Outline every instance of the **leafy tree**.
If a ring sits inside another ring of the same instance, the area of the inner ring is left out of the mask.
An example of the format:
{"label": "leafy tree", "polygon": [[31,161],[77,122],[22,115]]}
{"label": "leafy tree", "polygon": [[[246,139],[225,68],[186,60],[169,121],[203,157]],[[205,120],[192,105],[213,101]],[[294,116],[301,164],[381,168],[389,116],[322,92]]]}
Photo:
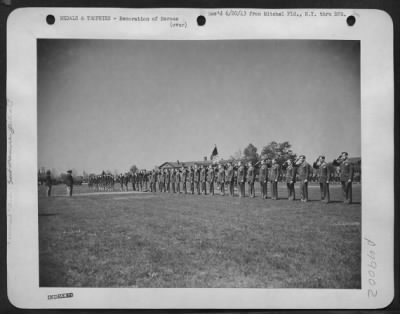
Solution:
{"label": "leafy tree", "polygon": [[259,157],[258,152],[257,154],[257,149],[254,145],[250,143],[244,150],[243,153],[244,156],[247,161],[251,161],[254,164],[258,161]]}
{"label": "leafy tree", "polygon": [[269,145],[264,146],[261,152],[261,157],[267,159],[271,160],[272,159],[276,159],[277,162],[282,165],[286,160],[290,159],[293,161],[295,160],[297,156],[291,149],[291,144],[287,141],[281,143],[275,142],[277,141],[273,141],[268,144]]}

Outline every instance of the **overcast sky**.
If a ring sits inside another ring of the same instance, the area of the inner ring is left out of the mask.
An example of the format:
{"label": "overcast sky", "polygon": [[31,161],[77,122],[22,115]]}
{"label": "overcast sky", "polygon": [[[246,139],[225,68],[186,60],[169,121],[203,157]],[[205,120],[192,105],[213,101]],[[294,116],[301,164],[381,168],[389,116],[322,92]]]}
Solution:
{"label": "overcast sky", "polygon": [[227,158],[250,143],[254,144],[259,151],[271,141],[290,141],[294,152],[306,155],[311,162],[320,154],[325,154],[330,161],[346,150],[353,157],[361,155],[360,98],[360,50],[358,41],[278,40],[191,41],[55,40],[38,40],[38,166],[64,171],[73,168],[97,173],[103,170],[127,171],[132,164],[145,168],[151,168],[166,161],[183,161],[202,160],[205,155],[209,158],[215,143],[218,148],[220,157]]}

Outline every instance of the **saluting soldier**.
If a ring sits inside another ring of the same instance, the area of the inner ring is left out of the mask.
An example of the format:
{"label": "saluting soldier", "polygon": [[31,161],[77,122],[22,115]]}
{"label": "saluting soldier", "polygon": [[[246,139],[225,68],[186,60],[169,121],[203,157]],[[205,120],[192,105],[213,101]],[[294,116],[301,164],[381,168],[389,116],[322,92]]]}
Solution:
{"label": "saluting soldier", "polygon": [[337,159],[333,161],[333,165],[338,166],[340,166],[340,180],[342,188],[343,195],[343,199],[344,203],[352,204],[352,184],[354,173],[354,167],[352,163],[348,160],[348,153],[346,152],[342,152],[340,157]]}
{"label": "saluting soldier", "polygon": [[324,202],[328,203],[330,200],[329,184],[331,176],[331,172],[328,165],[325,160],[325,156],[320,155],[318,158],[313,164],[313,168],[317,170],[317,175],[320,187],[321,199],[322,202]]}
{"label": "saluting soldier", "polygon": [[207,177],[209,184],[209,191],[210,195],[214,195],[214,190],[215,172],[213,168],[210,164],[208,172]]}
{"label": "saluting soldier", "polygon": [[268,173],[268,167],[265,160],[263,160],[265,159],[261,160],[261,165],[260,169],[259,178],[260,185],[262,197],[263,199],[267,199],[267,191]]}
{"label": "saluting soldier", "polygon": [[255,196],[255,186],[254,188],[255,180],[255,169],[251,162],[249,162],[248,165],[249,167],[247,171],[247,180],[249,189],[249,196],[254,198]]}
{"label": "saluting soldier", "polygon": [[206,187],[206,183],[207,177],[206,170],[204,165],[202,165],[201,167],[200,174],[201,188],[201,192],[204,196],[205,195],[207,194]]}
{"label": "saluting soldier", "polygon": [[271,199],[273,200],[277,200],[278,198],[278,183],[280,176],[280,166],[277,162],[276,159],[272,159],[271,174],[270,183],[271,181]]}
{"label": "saluting soldier", "polygon": [[221,195],[225,196],[225,170],[222,164],[219,164],[218,169],[219,167],[218,174],[217,178],[220,190]]}
{"label": "saluting soldier", "polygon": [[297,167],[297,172],[299,175],[301,199],[302,202],[307,202],[308,200],[308,184],[310,173],[310,165],[306,162],[306,158],[305,155],[300,155],[299,158],[296,163]]}
{"label": "saluting soldier", "polygon": [[246,172],[245,167],[243,166],[241,161],[239,161],[238,164],[237,177],[237,181],[239,189],[239,197],[245,197],[245,190]]}
{"label": "saluting soldier", "polygon": [[234,196],[234,168],[232,164],[233,163],[229,163],[226,175],[226,181],[228,185],[229,183],[229,192],[230,196]]}
{"label": "saluting soldier", "polygon": [[286,181],[288,196],[288,200],[295,200],[295,192],[296,172],[296,168],[294,167],[291,159],[288,159],[286,162],[287,165],[286,170]]}

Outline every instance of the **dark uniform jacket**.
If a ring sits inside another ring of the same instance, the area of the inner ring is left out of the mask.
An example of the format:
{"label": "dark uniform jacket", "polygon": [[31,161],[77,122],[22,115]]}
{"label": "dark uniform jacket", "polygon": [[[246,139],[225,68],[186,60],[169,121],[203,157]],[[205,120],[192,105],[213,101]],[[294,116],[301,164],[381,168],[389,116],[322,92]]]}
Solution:
{"label": "dark uniform jacket", "polygon": [[244,182],[245,180],[245,170],[244,166],[240,166],[237,171],[237,182]]}
{"label": "dark uniform jacket", "polygon": [[279,180],[280,174],[280,168],[279,164],[274,164],[273,166],[272,164],[271,171],[271,176],[270,180],[272,181]]}
{"label": "dark uniform jacket", "polygon": [[320,165],[317,165],[317,163],[314,163],[313,166],[315,168],[318,170],[317,173],[319,180],[320,183],[324,183],[331,180],[331,172],[327,163],[325,162]]}
{"label": "dark uniform jacket", "polygon": [[303,181],[305,180],[309,180],[310,172],[310,166],[307,162],[303,162],[302,164],[298,166],[297,170],[298,176],[299,174],[299,179]]}
{"label": "dark uniform jacket", "polygon": [[194,178],[195,182],[200,182],[200,169],[198,169],[194,171],[195,173],[195,174]]}
{"label": "dark uniform jacket", "polygon": [[296,180],[296,168],[293,166],[288,166],[286,169],[286,182],[289,183],[292,181],[293,181],[293,184]]}
{"label": "dark uniform jacket", "polygon": [[233,182],[234,178],[234,169],[232,166],[228,168],[227,171],[226,177],[226,181],[230,183]]}
{"label": "dark uniform jacket", "polygon": [[195,179],[195,172],[194,170],[190,170],[189,175],[189,179],[190,183],[194,183]]}
{"label": "dark uniform jacket", "polygon": [[222,168],[220,171],[219,169],[218,176],[218,182],[220,183],[224,183],[225,181],[225,172]]}
{"label": "dark uniform jacket", "polygon": [[181,178],[182,182],[186,182],[186,180],[187,182],[188,172],[185,168],[182,172]]}
{"label": "dark uniform jacket", "polygon": [[260,169],[259,180],[261,182],[266,182],[268,179],[268,169],[267,165],[262,165]]}
{"label": "dark uniform jacket", "polygon": [[249,167],[248,171],[247,172],[247,181],[250,183],[254,183],[255,179],[255,168],[253,167]]}
{"label": "dark uniform jacket", "polygon": [[340,181],[344,181],[353,180],[354,170],[353,164],[347,160],[344,160],[340,165]]}
{"label": "dark uniform jacket", "polygon": [[171,174],[171,182],[174,183],[176,182],[176,175],[177,175],[175,171],[174,170]]}
{"label": "dark uniform jacket", "polygon": [[169,183],[171,179],[171,173],[168,171],[167,170],[166,177],[166,183]]}
{"label": "dark uniform jacket", "polygon": [[73,178],[71,174],[67,174],[66,179],[66,185],[71,187],[72,185],[73,187]]}
{"label": "dark uniform jacket", "polygon": [[208,170],[208,174],[207,177],[209,183],[214,182],[215,177],[215,173],[214,169],[210,168],[212,169]]}

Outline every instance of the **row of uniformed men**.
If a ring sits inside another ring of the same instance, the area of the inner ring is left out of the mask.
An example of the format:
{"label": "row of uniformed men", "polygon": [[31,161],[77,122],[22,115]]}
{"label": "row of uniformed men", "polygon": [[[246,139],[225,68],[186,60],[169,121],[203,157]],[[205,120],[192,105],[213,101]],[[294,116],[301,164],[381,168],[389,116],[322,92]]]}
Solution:
{"label": "row of uniformed men", "polygon": [[[180,193],[182,183],[182,192],[194,194],[207,194],[207,182],[210,195],[214,195],[214,184],[217,183],[221,194],[225,196],[225,185],[228,185],[229,195],[234,196],[235,176],[234,177],[235,168],[232,163],[228,163],[226,170],[220,163],[216,172],[211,165],[208,168],[195,166],[188,169],[182,166],[181,171],[164,169],[162,172],[152,171],[149,175],[150,189],[153,193],[157,191],[157,183],[160,192],[165,192]],[[286,161],[283,167],[286,173],[286,182],[288,197],[289,200],[295,200],[295,189],[296,177],[298,176],[300,187],[301,201],[308,202],[308,184],[311,173],[311,167],[306,161],[306,157],[302,155],[293,163],[290,159]],[[267,162],[262,159],[258,180],[260,184],[262,198],[267,198],[267,185],[269,180],[271,187],[271,200],[278,200],[278,183],[281,172],[281,166],[273,158],[269,174]],[[340,166],[340,180],[342,185],[343,199],[345,203],[351,203],[352,197],[353,166],[348,160],[348,156],[347,152],[343,152],[340,157],[334,161],[334,166]],[[255,197],[255,189],[256,173],[255,168],[250,162],[247,169],[240,161],[236,170],[236,180],[238,187],[240,197],[245,197],[245,186],[247,182],[249,197]],[[330,202],[329,184],[332,174],[324,156],[319,156],[312,166],[318,170],[321,197],[321,201]]]}

